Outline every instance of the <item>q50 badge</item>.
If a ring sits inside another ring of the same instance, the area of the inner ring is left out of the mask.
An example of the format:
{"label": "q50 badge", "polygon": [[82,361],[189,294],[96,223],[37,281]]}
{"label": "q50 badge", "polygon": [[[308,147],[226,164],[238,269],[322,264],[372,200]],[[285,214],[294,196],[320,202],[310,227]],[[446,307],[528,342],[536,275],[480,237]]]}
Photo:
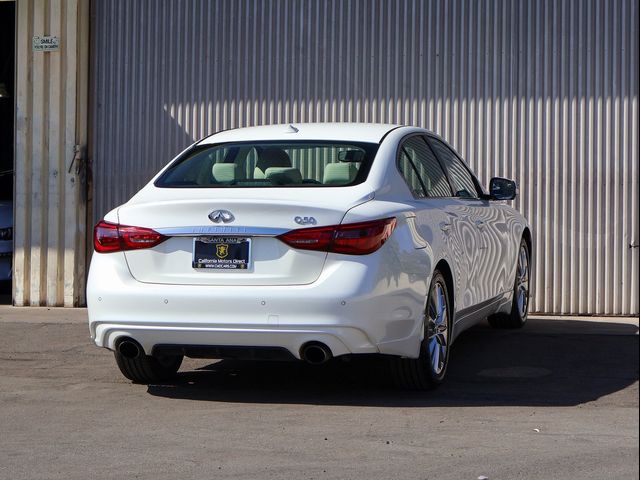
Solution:
{"label": "q50 badge", "polygon": [[316,225],[317,223],[316,219],[313,217],[306,217],[296,216],[294,219],[295,222],[300,225]]}

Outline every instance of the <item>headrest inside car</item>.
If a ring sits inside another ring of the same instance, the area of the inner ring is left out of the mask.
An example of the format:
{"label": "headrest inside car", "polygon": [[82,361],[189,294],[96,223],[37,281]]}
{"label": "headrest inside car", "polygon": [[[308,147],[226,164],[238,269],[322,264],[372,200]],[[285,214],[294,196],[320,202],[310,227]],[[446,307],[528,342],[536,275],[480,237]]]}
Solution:
{"label": "headrest inside car", "polygon": [[357,163],[363,161],[365,156],[365,152],[361,150],[347,150],[339,152],[338,157],[339,161],[342,162]]}
{"label": "headrest inside car", "polygon": [[358,170],[356,166],[352,163],[333,163],[331,164],[327,164],[324,169],[323,182],[324,185],[345,185],[353,182],[357,174]]}
{"label": "headrest inside car", "polygon": [[218,163],[213,165],[212,170],[212,175],[215,181],[221,183],[230,183],[244,178],[243,171],[237,164],[231,163]]}
{"label": "headrest inside car", "polygon": [[283,150],[279,148],[267,148],[259,152],[259,157],[256,163],[254,174],[254,178],[265,178],[265,173],[268,168],[277,167],[291,167],[292,165],[289,155]]}

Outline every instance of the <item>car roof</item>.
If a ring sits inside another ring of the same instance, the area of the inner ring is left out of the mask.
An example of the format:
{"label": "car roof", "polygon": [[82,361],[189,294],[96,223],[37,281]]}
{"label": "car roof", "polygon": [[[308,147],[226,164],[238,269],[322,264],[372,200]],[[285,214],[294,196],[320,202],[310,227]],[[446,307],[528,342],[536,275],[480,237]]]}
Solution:
{"label": "car roof", "polygon": [[248,127],[222,131],[205,138],[198,143],[202,145],[221,143],[247,141],[264,141],[277,140],[287,141],[310,140],[329,140],[352,141],[372,143],[379,143],[386,134],[401,126],[390,124],[358,123],[293,123],[262,126]]}

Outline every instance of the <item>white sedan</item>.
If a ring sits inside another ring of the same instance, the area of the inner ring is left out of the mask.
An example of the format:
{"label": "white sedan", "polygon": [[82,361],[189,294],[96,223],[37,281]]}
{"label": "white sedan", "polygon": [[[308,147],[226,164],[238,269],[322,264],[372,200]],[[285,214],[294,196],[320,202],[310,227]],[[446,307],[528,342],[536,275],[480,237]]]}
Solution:
{"label": "white sedan", "polygon": [[94,245],[87,290],[90,331],[96,345],[113,350],[122,374],[136,383],[152,383],[166,380],[176,373],[184,357],[302,360],[319,365],[333,357],[354,354],[381,354],[389,356],[398,383],[405,388],[428,389],[444,381],[453,341],[462,331],[487,318],[495,327],[520,328],[527,319],[532,231],[523,216],[504,202],[516,196],[515,182],[493,177],[487,194],[466,164],[447,143],[434,134],[416,127],[372,124],[297,124],[244,128],[217,133],[193,144],[172,161],[128,202],[108,213],[94,228]]}

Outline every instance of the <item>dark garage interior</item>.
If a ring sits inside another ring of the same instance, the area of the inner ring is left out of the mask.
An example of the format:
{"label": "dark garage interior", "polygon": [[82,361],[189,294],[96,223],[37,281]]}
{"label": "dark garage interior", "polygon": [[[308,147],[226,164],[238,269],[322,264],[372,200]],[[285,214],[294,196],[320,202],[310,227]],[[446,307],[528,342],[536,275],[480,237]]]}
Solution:
{"label": "dark garage interior", "polygon": [[11,303],[11,287],[13,243],[13,184],[14,162],[14,108],[15,22],[15,2],[0,2],[0,58],[0,304],[6,304]]}

